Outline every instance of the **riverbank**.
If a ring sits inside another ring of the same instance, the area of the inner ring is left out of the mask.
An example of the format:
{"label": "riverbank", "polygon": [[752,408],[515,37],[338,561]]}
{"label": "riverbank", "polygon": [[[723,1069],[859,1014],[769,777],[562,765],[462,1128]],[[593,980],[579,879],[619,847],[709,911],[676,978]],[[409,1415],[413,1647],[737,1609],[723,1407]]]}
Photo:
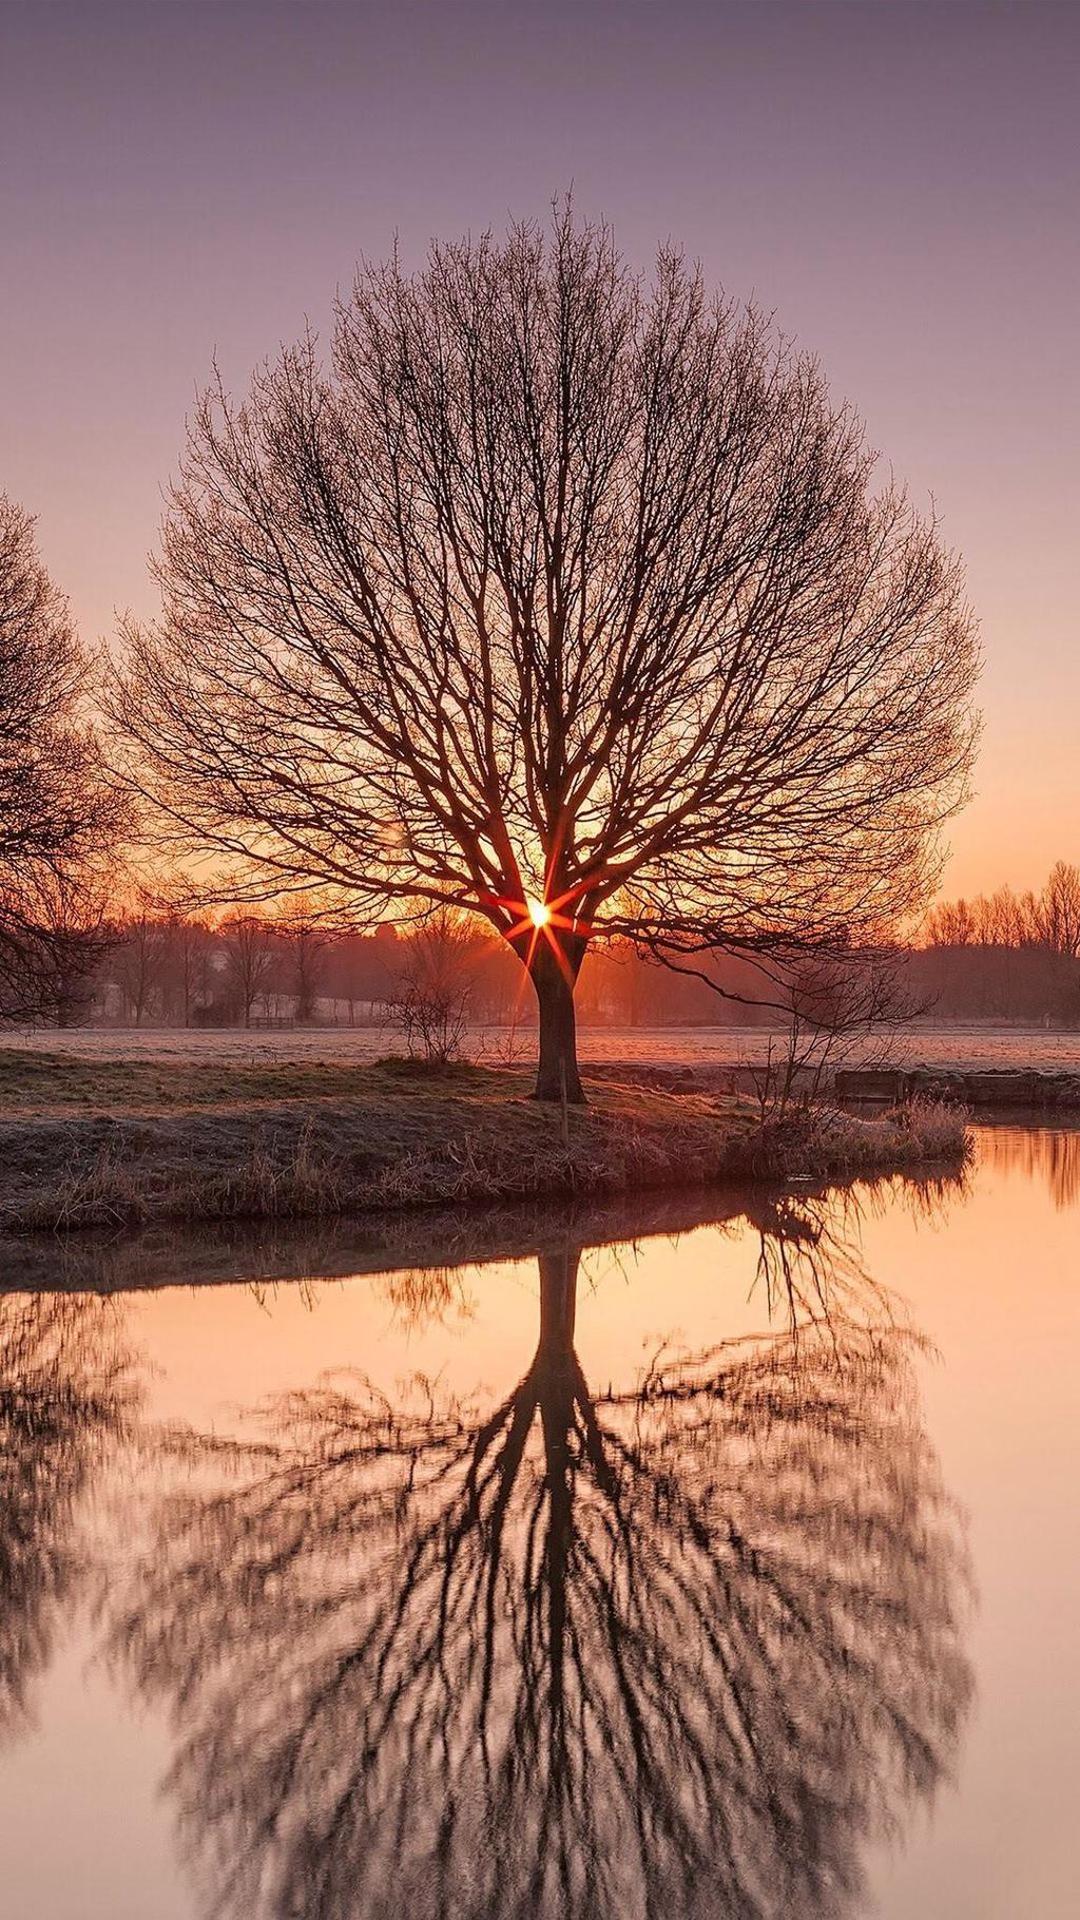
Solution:
{"label": "riverbank", "polygon": [[654,1238],[674,1243],[703,1227],[745,1225],[765,1236],[800,1238],[826,1205],[833,1222],[856,1222],[868,1202],[875,1212],[901,1195],[919,1217],[930,1217],[964,1183],[966,1175],[937,1165],[778,1186],[761,1179],[522,1201],[414,1208],[342,1218],[262,1221],[234,1220],[116,1230],[0,1236],[0,1293],[33,1292],[112,1295],[187,1286],[212,1287],[242,1284],[272,1291],[281,1285],[374,1276],[394,1276],[393,1296],[415,1295],[418,1276],[424,1298],[453,1297],[451,1277],[489,1264],[564,1255],[568,1249],[638,1249]]}
{"label": "riverbank", "polygon": [[822,1107],[764,1121],[746,1098],[673,1093],[599,1078],[589,1083],[589,1106],[564,1112],[528,1098],[532,1075],[522,1070],[456,1065],[436,1070],[397,1060],[366,1066],[81,1061],[6,1048],[0,1059],[0,1235],[220,1221],[349,1218],[391,1210],[708,1185],[728,1180],[794,1181],[963,1164],[969,1146],[962,1114],[924,1102],[867,1120]]}

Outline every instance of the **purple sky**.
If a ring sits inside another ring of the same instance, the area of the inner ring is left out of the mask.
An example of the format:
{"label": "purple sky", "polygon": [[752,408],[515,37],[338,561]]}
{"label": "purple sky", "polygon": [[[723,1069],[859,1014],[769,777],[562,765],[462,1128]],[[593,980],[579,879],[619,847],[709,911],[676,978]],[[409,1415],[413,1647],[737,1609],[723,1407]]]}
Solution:
{"label": "purple sky", "polygon": [[731,293],[756,295],[825,364],[834,388],[861,407],[873,439],[922,501],[934,494],[950,540],[964,552],[984,634],[986,734],[975,802],[955,829],[947,890],[1039,882],[1054,856],[1080,860],[1080,693],[1077,339],[1080,308],[1080,6],[839,0],[622,4],[263,4],[0,0],[0,486],[39,514],[41,546],[90,643],[112,631],[114,608],[152,609],[145,567],[190,402],[216,351],[230,386],[310,319],[319,326],[359,253],[385,254],[397,230],[406,257],[419,257],[428,238],[538,213],[572,181],[581,211],[611,217],[625,253],[646,266],[658,238],[677,237]]}

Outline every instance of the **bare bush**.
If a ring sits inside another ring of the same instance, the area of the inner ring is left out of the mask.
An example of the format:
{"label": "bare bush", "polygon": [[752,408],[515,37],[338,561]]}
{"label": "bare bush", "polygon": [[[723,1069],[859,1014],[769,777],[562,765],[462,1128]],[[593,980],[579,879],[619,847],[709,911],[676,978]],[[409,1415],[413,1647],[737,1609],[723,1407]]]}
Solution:
{"label": "bare bush", "polygon": [[444,1064],[461,1056],[467,1031],[472,988],[469,965],[472,936],[465,917],[443,910],[427,917],[414,936],[407,968],[396,991],[387,999],[386,1012],[391,1025],[401,1031],[409,1058],[420,1058],[432,1064]]}
{"label": "bare bush", "polygon": [[792,1099],[812,1103],[839,1068],[855,1054],[863,1066],[886,1066],[898,1031],[920,1011],[906,980],[901,950],[803,957],[789,969],[786,982],[787,1023],[778,1045],[770,1039],[764,1063],[751,1069],[762,1114],[783,1115]]}

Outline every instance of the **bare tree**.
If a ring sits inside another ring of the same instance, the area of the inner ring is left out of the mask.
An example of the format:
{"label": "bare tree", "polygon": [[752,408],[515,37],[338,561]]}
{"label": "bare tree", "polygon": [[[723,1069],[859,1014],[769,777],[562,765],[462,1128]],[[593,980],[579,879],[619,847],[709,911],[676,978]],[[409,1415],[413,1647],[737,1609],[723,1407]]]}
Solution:
{"label": "bare tree", "polygon": [[247,913],[235,915],[221,923],[219,931],[225,953],[229,985],[246,1029],[250,1027],[253,1008],[258,997],[268,987],[276,961],[273,928],[264,915]]}
{"label": "bare tree", "polygon": [[975,938],[974,918],[968,903],[963,897],[955,902],[935,903],[927,916],[925,934],[928,944],[936,946],[967,946],[973,943]]}
{"label": "bare tree", "polygon": [[135,886],[115,944],[113,967],[117,982],[123,994],[127,1016],[139,1028],[147,1016],[161,1010],[162,993],[167,974],[169,954],[170,919],[154,893],[147,888]]}
{"label": "bare tree", "polygon": [[521,1383],[491,1408],[448,1399],[432,1384],[390,1401],[356,1376],[288,1397],[251,1449],[193,1445],[194,1483],[168,1499],[111,1638],[143,1693],[170,1707],[178,1743],[168,1783],[219,1915],[327,1920],[408,1913],[425,1920],[606,1920],[726,1914],[795,1920],[862,1911],[864,1846],[898,1825],[906,1802],[929,1802],[953,1758],[972,1684],[960,1637],[966,1586],[965,1552],[914,1402],[907,1338],[872,1291],[873,1315],[859,1317],[856,1265],[836,1277],[821,1222],[799,1223],[783,1221],[789,1329],[695,1355],[663,1352],[630,1389],[590,1390],[573,1346],[578,1248],[541,1256],[540,1341]]}
{"label": "bare tree", "polygon": [[824,1083],[854,1056],[862,1066],[886,1066],[899,1029],[926,1010],[927,1002],[916,997],[905,972],[906,951],[898,948],[856,950],[845,954],[802,955],[787,969],[783,985],[786,1024],[778,1046],[770,1037],[764,1062],[752,1069],[762,1113],[783,1120],[790,1100],[816,1101]]}
{"label": "bare tree", "polygon": [[472,934],[465,916],[444,908],[426,916],[409,941],[405,963],[395,987],[386,1000],[386,1012],[391,1022],[403,1035],[409,1056],[442,1065],[460,1055],[465,1038],[474,983],[470,963],[474,958]]}
{"label": "bare tree", "polygon": [[580,1099],[572,993],[590,938],[617,934],[662,957],[718,948],[755,955],[851,943],[922,901],[938,871],[937,830],[963,798],[976,735],[969,702],[978,661],[959,565],[894,485],[873,493],[875,457],[855,416],[760,314],[708,294],[699,273],[665,250],[648,284],[629,273],[607,228],[579,224],[566,208],[549,234],[533,226],[433,249],[427,267],[410,278],[397,261],[362,268],[338,312],[328,368],[309,337],[262,370],[239,407],[216,384],[199,405],[163,536],[161,621],[131,633],[110,706],[132,749],[126,772],[185,845],[234,857],[233,886],[256,893],[328,885],[374,915],[449,904],[485,916],[528,968],[540,1009],[540,1097]]}
{"label": "bare tree", "polygon": [[60,1028],[75,1024],[88,1014],[104,959],[116,942],[116,931],[109,918],[110,892],[108,876],[91,863],[49,862],[24,873],[18,895],[17,917],[6,938],[0,930],[0,1005],[54,1021]]}
{"label": "bare tree", "polygon": [[69,889],[113,841],[119,826],[116,803],[106,800],[95,741],[79,711],[86,666],[79,653],[66,603],[51,582],[37,554],[31,518],[0,493],[0,1018],[35,1017],[56,1012],[50,992],[58,984],[46,905],[52,879]]}
{"label": "bare tree", "polygon": [[1036,905],[1035,916],[1039,938],[1054,951],[1075,958],[1080,954],[1080,869],[1059,859],[1052,869],[1042,894]]}
{"label": "bare tree", "polygon": [[209,998],[209,967],[214,937],[205,921],[179,908],[173,908],[169,914],[167,928],[165,982],[167,1000],[186,1028],[190,1027],[197,1008],[206,1006]]}
{"label": "bare tree", "polygon": [[315,1017],[333,930],[328,923],[326,909],[317,897],[301,895],[292,898],[277,921],[277,931],[286,948],[291,990],[294,995],[296,1020],[303,1024],[311,1023]]}

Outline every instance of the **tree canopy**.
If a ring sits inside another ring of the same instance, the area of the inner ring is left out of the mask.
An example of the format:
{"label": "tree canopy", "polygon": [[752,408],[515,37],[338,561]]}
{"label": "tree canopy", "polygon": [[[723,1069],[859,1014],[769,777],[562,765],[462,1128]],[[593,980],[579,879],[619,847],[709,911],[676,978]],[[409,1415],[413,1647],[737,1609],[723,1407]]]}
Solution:
{"label": "tree canopy", "polygon": [[616,933],[670,960],[711,949],[768,954],[857,943],[922,903],[937,873],[940,827],[964,797],[974,746],[975,635],[959,565],[893,482],[875,491],[876,458],[853,411],[831,399],[821,370],[756,311],[714,294],[677,252],[662,250],[649,280],[630,272],[606,227],[582,224],[565,208],[548,231],[533,225],[433,248],[425,266],[365,265],[337,309],[328,357],[309,336],[263,367],[238,405],[217,381],[198,404],[162,538],[160,620],[130,632],[111,707],[133,749],[127,770],[187,849],[229,858],[234,891],[331,888],[372,917],[453,905],[483,915],[528,965],[541,1005],[541,1093],[578,1092],[572,990],[590,937]]}
{"label": "tree canopy", "polygon": [[78,900],[81,884],[97,857],[111,844],[118,826],[117,798],[105,792],[96,744],[79,708],[86,671],[66,604],[38,556],[31,517],[0,493],[0,1017],[36,1015],[54,1007],[60,976],[69,974],[81,930]]}

